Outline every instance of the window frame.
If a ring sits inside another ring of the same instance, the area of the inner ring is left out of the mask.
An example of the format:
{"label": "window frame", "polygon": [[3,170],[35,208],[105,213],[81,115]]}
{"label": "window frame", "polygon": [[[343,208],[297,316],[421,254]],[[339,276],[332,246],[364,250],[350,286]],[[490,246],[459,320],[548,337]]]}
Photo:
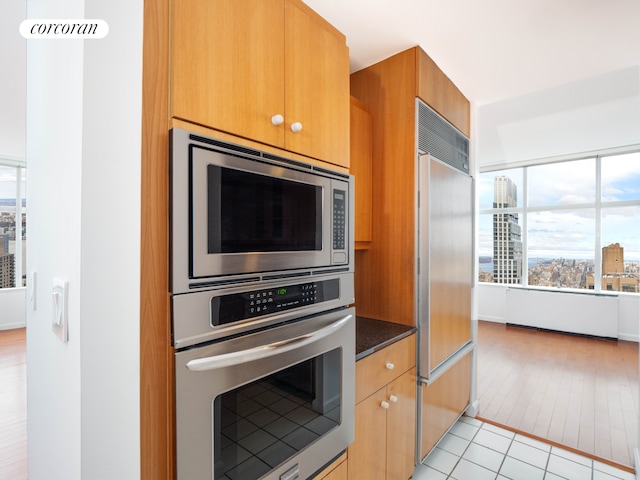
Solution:
{"label": "window frame", "polygon": [[[23,183],[27,184],[25,175],[26,167],[26,161],[22,158],[0,155],[0,167],[15,168],[16,172],[15,207],[12,212],[16,214],[16,237],[21,233],[22,227],[22,214],[27,215],[26,198],[26,184],[23,190]],[[15,287],[2,288],[2,290],[8,290],[22,288],[26,288],[22,283],[26,272],[23,271],[23,246],[22,237],[20,234],[20,240],[16,238],[15,245],[14,263],[15,267]],[[4,208],[0,211],[12,213],[9,208]],[[23,195],[25,199],[25,206],[22,205],[22,199]]]}
{"label": "window frame", "polygon": [[[517,207],[479,209],[479,216],[501,213],[517,213],[522,222],[522,233],[521,237],[523,254],[523,268],[521,285],[525,287],[529,286],[528,274],[529,270],[529,244],[528,217],[530,213],[557,211],[574,211],[584,209],[595,209],[594,236],[594,290],[584,289],[588,292],[602,293],[607,291],[602,288],[602,210],[619,207],[640,206],[640,197],[633,200],[602,201],[602,161],[606,158],[616,156],[640,153],[640,145],[628,146],[549,158],[481,166],[478,170],[479,175],[494,172],[504,173],[505,171],[521,169],[522,173],[522,205]],[[578,161],[588,159],[595,159],[595,198],[593,202],[578,203],[571,205],[544,205],[528,206],[528,191],[529,187],[528,174],[529,168],[538,166]],[[546,287],[561,290],[574,290],[567,287]],[[621,291],[616,293],[630,293]]]}

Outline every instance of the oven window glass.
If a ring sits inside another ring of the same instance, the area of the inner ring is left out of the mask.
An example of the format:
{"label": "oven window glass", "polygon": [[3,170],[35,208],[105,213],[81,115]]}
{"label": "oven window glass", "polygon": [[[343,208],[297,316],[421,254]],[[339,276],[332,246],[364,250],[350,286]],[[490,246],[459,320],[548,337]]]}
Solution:
{"label": "oven window glass", "polygon": [[341,349],[336,349],[218,396],[213,401],[213,411],[214,479],[246,480],[259,478],[340,424],[341,382]]}
{"label": "oven window glass", "polygon": [[322,249],[322,188],[319,186],[212,165],[207,166],[208,195],[208,250],[210,254],[285,251],[313,251]]}

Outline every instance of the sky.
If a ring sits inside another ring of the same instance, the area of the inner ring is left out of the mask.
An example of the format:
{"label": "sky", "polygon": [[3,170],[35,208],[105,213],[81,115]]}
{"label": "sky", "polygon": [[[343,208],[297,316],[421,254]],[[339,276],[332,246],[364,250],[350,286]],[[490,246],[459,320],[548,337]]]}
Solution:
{"label": "sky", "polygon": [[[14,199],[16,194],[16,174],[15,176],[16,169],[13,167],[0,166],[0,199],[8,199],[6,198]],[[25,191],[24,184],[23,185],[23,196]]]}
{"label": "sky", "polygon": [[[542,211],[530,212],[528,216],[528,243],[529,257],[594,259],[595,242],[596,162],[593,158],[584,160],[531,167],[527,168],[528,188],[528,206]],[[625,261],[640,261],[640,153],[635,153],[602,158],[602,228],[601,247],[618,242],[624,247]],[[506,175],[518,185],[518,206],[523,206],[523,169],[481,173],[478,180],[480,210],[491,208],[493,201],[493,178],[498,175]],[[480,215],[480,242],[479,255],[492,256],[492,215]],[[636,205],[616,206],[606,202],[635,201]],[[563,209],[545,210],[549,206]]]}

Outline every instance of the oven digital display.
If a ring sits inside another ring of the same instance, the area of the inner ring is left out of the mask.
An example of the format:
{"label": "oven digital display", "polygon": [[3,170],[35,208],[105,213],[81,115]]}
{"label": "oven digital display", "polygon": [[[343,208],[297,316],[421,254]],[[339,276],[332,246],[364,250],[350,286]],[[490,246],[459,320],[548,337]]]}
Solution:
{"label": "oven digital display", "polygon": [[329,279],[331,280],[318,281],[272,288],[212,297],[211,302],[211,326],[228,324],[234,322],[277,312],[289,310],[303,306],[337,299],[340,295],[339,279]]}

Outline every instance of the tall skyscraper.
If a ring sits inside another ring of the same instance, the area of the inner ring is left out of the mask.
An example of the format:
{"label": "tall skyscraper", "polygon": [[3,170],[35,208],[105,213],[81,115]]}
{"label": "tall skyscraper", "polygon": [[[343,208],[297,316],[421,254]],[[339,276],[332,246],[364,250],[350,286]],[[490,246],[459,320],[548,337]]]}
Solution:
{"label": "tall skyscraper", "polygon": [[[522,280],[522,262],[523,258],[521,234],[521,228],[518,223],[518,213],[497,213],[493,215],[493,235],[494,239],[493,246],[493,283],[520,284]],[[494,208],[517,208],[517,186],[508,176],[495,176],[494,181]]]}

